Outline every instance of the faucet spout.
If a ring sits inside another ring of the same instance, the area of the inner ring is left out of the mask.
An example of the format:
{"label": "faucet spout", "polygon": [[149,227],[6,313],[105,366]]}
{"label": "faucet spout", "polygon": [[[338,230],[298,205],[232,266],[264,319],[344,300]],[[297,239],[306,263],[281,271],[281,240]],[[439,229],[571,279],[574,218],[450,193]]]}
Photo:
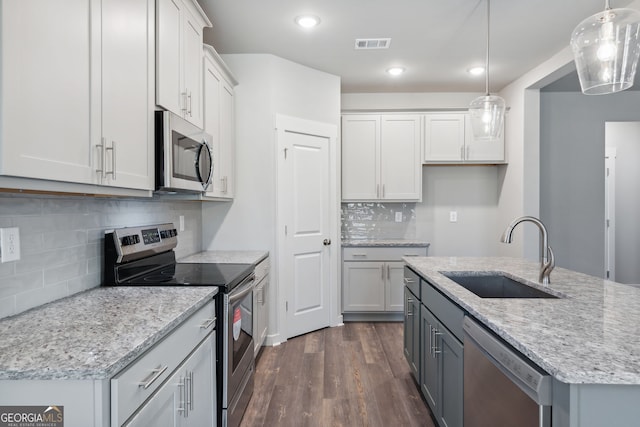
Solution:
{"label": "faucet spout", "polygon": [[548,243],[548,233],[546,228],[542,222],[537,218],[530,216],[523,216],[513,220],[507,227],[502,235],[501,240],[504,243],[512,243],[514,229],[519,224],[523,222],[530,222],[534,224],[539,228],[541,236],[541,256],[540,254],[541,267],[539,277],[539,282],[545,285],[550,284],[550,276],[551,272],[555,266],[555,258],[552,250]]}

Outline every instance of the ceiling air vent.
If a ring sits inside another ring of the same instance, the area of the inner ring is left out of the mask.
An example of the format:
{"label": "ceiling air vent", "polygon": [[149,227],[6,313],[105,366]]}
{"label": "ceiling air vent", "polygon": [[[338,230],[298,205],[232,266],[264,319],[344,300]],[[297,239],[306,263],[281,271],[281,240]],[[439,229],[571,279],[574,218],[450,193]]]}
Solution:
{"label": "ceiling air vent", "polygon": [[355,39],[355,49],[388,49],[392,38],[378,38],[376,39]]}

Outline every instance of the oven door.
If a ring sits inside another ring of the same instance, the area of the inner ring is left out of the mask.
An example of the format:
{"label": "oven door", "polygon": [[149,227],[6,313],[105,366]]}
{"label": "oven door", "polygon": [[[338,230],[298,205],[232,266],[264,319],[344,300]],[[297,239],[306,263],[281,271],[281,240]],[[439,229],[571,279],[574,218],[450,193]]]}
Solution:
{"label": "oven door", "polygon": [[208,189],[212,181],[214,166],[211,148],[209,144],[211,137],[198,128],[175,114],[165,111],[157,111],[156,116],[156,182],[157,191],[178,191],[183,190],[197,192],[202,192]]}
{"label": "oven door", "polygon": [[227,381],[224,400],[226,409],[232,406],[231,402],[239,398],[238,394],[246,393],[250,396],[253,390],[243,390],[243,383],[247,382],[245,377],[248,372],[253,370],[254,360],[253,345],[253,289],[255,285],[254,275],[252,274],[228,294],[228,310],[226,314],[226,358],[224,375]]}

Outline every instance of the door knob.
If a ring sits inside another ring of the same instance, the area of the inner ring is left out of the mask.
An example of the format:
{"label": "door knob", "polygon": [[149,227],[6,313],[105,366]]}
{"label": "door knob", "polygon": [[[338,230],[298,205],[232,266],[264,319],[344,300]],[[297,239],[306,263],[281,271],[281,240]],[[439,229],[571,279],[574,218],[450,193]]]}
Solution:
{"label": "door knob", "polygon": [[327,246],[331,244],[331,240],[329,239],[324,239],[323,242],[324,245]]}

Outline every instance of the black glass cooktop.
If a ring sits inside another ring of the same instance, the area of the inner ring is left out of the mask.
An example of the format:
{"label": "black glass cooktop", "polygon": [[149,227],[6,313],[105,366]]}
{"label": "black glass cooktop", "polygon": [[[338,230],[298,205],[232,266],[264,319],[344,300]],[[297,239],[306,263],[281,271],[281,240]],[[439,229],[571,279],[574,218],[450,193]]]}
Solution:
{"label": "black glass cooktop", "polygon": [[176,263],[152,271],[147,274],[122,282],[123,285],[130,285],[151,286],[156,285],[161,286],[165,285],[170,286],[216,286],[221,287],[221,292],[228,292],[236,286],[253,271],[253,265],[249,264],[224,264]]}

